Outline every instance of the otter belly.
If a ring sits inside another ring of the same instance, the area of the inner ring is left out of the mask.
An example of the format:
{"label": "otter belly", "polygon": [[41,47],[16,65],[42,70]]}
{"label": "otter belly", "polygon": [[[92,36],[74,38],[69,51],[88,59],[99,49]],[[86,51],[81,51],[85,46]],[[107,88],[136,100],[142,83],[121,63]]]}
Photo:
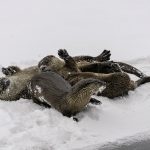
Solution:
{"label": "otter belly", "polygon": [[34,74],[32,75],[33,74],[19,73],[21,74],[17,74],[12,76],[6,77],[7,78],[10,80],[10,84],[6,90],[0,93],[0,99],[3,100],[18,100],[20,97],[21,92],[24,90]]}

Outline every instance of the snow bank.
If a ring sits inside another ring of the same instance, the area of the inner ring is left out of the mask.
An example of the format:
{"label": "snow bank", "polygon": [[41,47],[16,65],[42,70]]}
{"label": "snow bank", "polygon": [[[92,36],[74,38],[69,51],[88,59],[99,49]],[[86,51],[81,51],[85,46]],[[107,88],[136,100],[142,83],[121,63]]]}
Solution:
{"label": "snow bank", "polygon": [[[99,106],[90,105],[82,112],[78,115],[81,121],[77,123],[71,119],[63,116],[60,113],[53,109],[47,109],[36,104],[29,100],[21,100],[14,102],[10,102],[0,101],[0,149],[3,150],[55,150],[61,150],[86,149],[91,147],[92,150],[96,146],[100,147],[101,145],[121,139],[129,139],[128,137],[132,136],[136,139],[149,137],[150,125],[150,116],[149,118],[150,110],[150,84],[146,84],[131,92],[130,91],[129,96],[123,98],[119,98],[114,101],[107,98],[99,97],[103,104]],[[149,57],[140,63],[144,66],[138,65],[135,66],[147,73],[150,73],[150,67],[148,63],[149,61]],[[133,60],[135,64],[138,64],[138,59],[137,61]],[[140,133],[143,136],[139,136]]]}

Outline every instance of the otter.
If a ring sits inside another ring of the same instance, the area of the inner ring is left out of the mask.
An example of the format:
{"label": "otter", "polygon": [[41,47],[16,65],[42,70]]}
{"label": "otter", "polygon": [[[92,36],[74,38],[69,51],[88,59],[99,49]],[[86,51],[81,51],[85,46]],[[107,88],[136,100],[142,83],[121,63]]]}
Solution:
{"label": "otter", "polygon": [[113,99],[117,97],[122,97],[129,94],[127,93],[134,90],[138,87],[143,84],[150,82],[150,77],[148,76],[142,78],[136,81],[132,81],[129,76],[129,75],[123,72],[121,72],[106,74],[95,73],[87,72],[78,72],[76,73],[71,73],[69,74],[67,79],[66,80],[72,85],[76,84],[78,82],[83,79],[90,78],[98,79],[98,80],[106,82],[106,87],[104,91],[100,93],[96,93],[97,96],[102,96],[107,97],[111,99]]}
{"label": "otter", "polygon": [[31,94],[33,100],[37,101],[35,102],[43,103],[43,102],[47,104],[51,107],[54,108],[60,112],[65,116],[69,117],[74,116],[78,113],[89,103],[90,99],[91,96],[100,89],[100,93],[104,90],[106,86],[105,82],[95,79],[92,78],[84,79],[78,82],[73,86],[72,86],[63,78],[58,74],[54,72],[50,71],[45,71],[47,72],[42,72],[34,76],[31,80],[29,86],[29,90]]}
{"label": "otter", "polygon": [[36,73],[37,75],[39,71],[38,67],[31,67],[21,70],[19,67],[15,66],[11,66],[7,68],[2,68],[2,72],[7,76],[0,78],[0,99],[3,100],[9,100],[7,101],[17,100],[21,98],[25,98],[29,99],[31,98],[29,94],[28,95],[28,90],[27,85],[31,79]]}

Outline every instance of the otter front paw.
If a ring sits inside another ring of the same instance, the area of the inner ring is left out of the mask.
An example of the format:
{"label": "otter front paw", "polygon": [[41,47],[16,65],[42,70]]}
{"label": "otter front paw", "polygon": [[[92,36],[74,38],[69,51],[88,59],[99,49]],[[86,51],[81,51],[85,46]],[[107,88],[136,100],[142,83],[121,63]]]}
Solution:
{"label": "otter front paw", "polygon": [[94,98],[91,98],[90,101],[91,104],[97,105],[101,105],[102,103],[102,102]]}
{"label": "otter front paw", "polygon": [[64,59],[68,57],[69,55],[67,51],[68,50],[63,49],[59,49],[61,50],[58,50],[58,54],[60,58]]}
{"label": "otter front paw", "polygon": [[111,56],[110,50],[104,50],[100,55],[96,57],[96,60],[101,62],[110,60],[110,56]]}
{"label": "otter front paw", "polygon": [[119,64],[118,63],[114,63],[114,61],[111,65],[114,72],[123,72]]}
{"label": "otter front paw", "polygon": [[0,78],[0,92],[2,92],[7,89],[10,84],[10,80],[6,78]]}
{"label": "otter front paw", "polygon": [[6,68],[3,67],[2,70],[3,74],[7,75],[5,76],[10,76],[18,72],[19,70],[20,72],[20,68],[19,68],[16,66],[10,66]]}
{"label": "otter front paw", "polygon": [[73,117],[73,119],[75,122],[79,122],[79,119],[75,117]]}

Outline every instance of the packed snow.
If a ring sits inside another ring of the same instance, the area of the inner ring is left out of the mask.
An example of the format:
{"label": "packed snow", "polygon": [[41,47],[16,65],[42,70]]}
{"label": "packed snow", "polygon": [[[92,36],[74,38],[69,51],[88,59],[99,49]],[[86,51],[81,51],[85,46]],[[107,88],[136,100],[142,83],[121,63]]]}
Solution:
{"label": "packed snow", "polygon": [[[95,106],[91,104],[82,112],[78,114],[79,122],[75,122],[72,118],[68,118],[61,115],[60,113],[53,109],[48,109],[37,105],[30,100],[21,99],[17,101],[11,102],[0,101],[0,149],[3,150],[57,150],[89,149],[94,149],[94,147],[100,147],[105,144],[109,142],[117,141],[120,139],[128,139],[131,137],[137,139],[142,138],[150,138],[150,116],[149,118],[150,110],[150,83],[148,83],[131,92],[130,91],[128,96],[120,98],[113,100],[107,98],[101,97],[97,98],[102,102],[102,105]],[[140,69],[146,74],[150,74],[150,68],[149,61],[150,57],[146,58],[138,64],[138,60],[130,61],[130,63],[134,65]]]}
{"label": "packed snow", "polygon": [[[111,58],[114,60],[124,61],[123,60],[139,68],[146,74],[150,74],[150,14],[150,0],[71,0],[27,0],[23,1],[17,0],[0,1],[0,67],[10,65],[17,65],[23,68],[32,65],[36,65],[39,60],[45,56],[51,54],[57,54],[57,50],[61,48],[66,48],[71,55],[76,55],[87,54],[95,56],[99,54],[104,49],[110,49],[112,54]],[[63,116],[54,109],[48,109],[37,105],[30,100],[21,99],[17,101],[11,102],[0,101],[0,150],[74,150],[78,149],[87,150],[95,150],[112,142],[120,142],[144,139],[150,139],[150,83],[148,83],[129,93],[129,96],[119,98],[114,101],[107,98],[99,97],[103,105],[98,106],[90,105],[82,112],[77,116],[81,119],[78,123],[69,118]],[[130,76],[136,80],[135,76]]]}

